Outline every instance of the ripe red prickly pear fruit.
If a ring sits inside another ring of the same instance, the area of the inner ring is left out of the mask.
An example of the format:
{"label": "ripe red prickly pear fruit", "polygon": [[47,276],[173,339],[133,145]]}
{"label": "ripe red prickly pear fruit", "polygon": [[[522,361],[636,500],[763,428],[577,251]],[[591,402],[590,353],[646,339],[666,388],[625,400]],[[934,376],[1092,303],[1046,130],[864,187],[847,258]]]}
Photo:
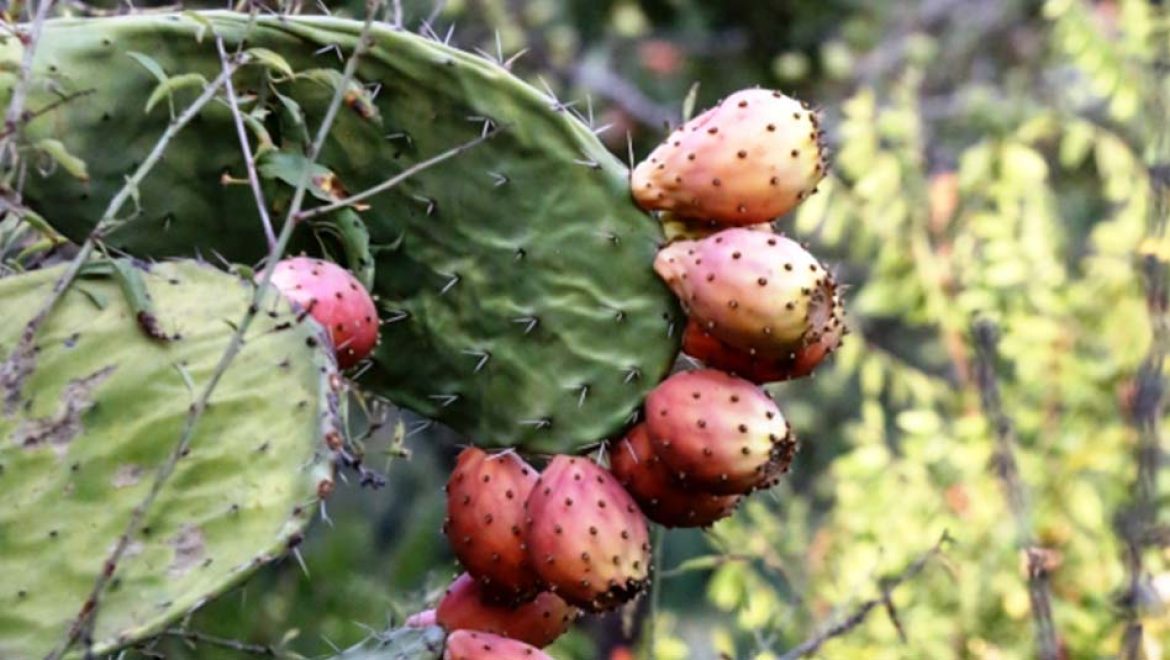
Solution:
{"label": "ripe red prickly pear fruit", "polygon": [[798,101],[774,90],[754,89],[735,92],[718,105],[681,126],[632,171],[631,187],[635,200],[643,209],[671,211],[681,217],[715,221],[728,227],[766,222],[791,210],[812,193],[827,171],[827,161],[817,114]]}
{"label": "ripe red prickly pear fruit", "polygon": [[307,257],[296,257],[277,262],[272,275],[272,284],[288,298],[305,310],[328,331],[335,350],[339,366],[344,369],[353,366],[370,354],[378,342],[379,320],[375,304],[367,289],[348,271],[334,263]]}
{"label": "ripe red prickly pear fruit", "polygon": [[469,575],[464,573],[454,580],[436,611],[436,619],[439,625],[449,631],[464,629],[481,631],[516,639],[537,647],[545,647],[566,632],[579,615],[579,611],[551,592],[542,592],[529,602],[516,606],[494,603],[487,599],[481,586]]}
{"label": "ripe red prickly pear fruit", "polygon": [[686,487],[675,480],[670,470],[655,453],[644,423],[632,428],[623,440],[609,450],[610,470],[634,498],[649,519],[667,527],[706,527],[731,514],[742,498],[738,495],[717,495]]}
{"label": "ripe red prickly pear fruit", "polygon": [[443,660],[552,660],[551,656],[532,646],[516,640],[487,633],[467,630],[458,630],[447,636]]}
{"label": "ripe red prickly pear fruit", "polygon": [[527,533],[530,556],[537,571],[548,586],[568,602],[589,611],[608,611],[637,596],[648,583],[651,559],[647,522],[631,495],[624,490],[613,475],[588,458],[560,455],[553,458],[542,474],[526,505],[529,523]]}
{"label": "ripe red prickly pear fruit", "polygon": [[408,617],[405,622],[405,627],[427,627],[437,625],[437,615],[435,609],[428,609],[414,614]]}
{"label": "ripe red prickly pear fruit", "polygon": [[502,602],[515,603],[530,599],[540,590],[540,581],[530,562],[523,533],[526,518],[524,504],[538,477],[538,472],[513,452],[491,455],[473,446],[462,451],[446,486],[447,512],[444,529],[457,558],[469,573],[480,581],[489,597]]}
{"label": "ripe red prickly pear fruit", "polygon": [[678,479],[690,487],[717,494],[746,494],[763,487],[773,479],[776,461],[791,460],[793,439],[788,424],[775,403],[763,390],[750,382],[719,371],[707,369],[674,374],[651,391],[646,400],[646,426],[655,452]]}
{"label": "ripe red prickly pear fruit", "polygon": [[709,333],[694,319],[689,320],[682,338],[682,350],[709,367],[730,373],[755,383],[766,383],[790,380],[808,376],[832,353],[839,348],[846,330],[844,320],[844,310],[839,294],[834,294],[835,309],[828,328],[817,337],[797,347],[787,355],[779,357],[753,356],[749,353],[732,347]]}
{"label": "ripe red prickly pear fruit", "polygon": [[658,253],[653,267],[678,297],[691,318],[714,337],[754,357],[787,357],[802,347],[819,341],[821,337],[841,324],[835,279],[814,256],[794,241],[782,236],[738,228],[725,230],[700,241],[681,241],[667,246]]}

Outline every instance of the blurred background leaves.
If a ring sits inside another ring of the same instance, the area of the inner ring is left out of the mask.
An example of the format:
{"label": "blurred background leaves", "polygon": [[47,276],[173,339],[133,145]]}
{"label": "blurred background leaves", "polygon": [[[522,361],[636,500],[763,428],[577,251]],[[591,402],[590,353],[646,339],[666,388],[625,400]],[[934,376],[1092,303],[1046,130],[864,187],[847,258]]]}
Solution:
{"label": "blurred background leaves", "polygon": [[[1056,628],[1069,658],[1119,655],[1128,611],[1145,625],[1140,650],[1148,659],[1170,655],[1170,533],[1141,548],[1140,590],[1128,589],[1122,529],[1132,500],[1139,435],[1133,423],[1137,375],[1164,309],[1147,305],[1140,263],[1170,261],[1170,245],[1160,232],[1167,123],[1168,13],[1147,0],[795,0],[791,2],[668,0],[405,0],[406,27],[505,59],[516,56],[516,73],[556,95],[597,127],[614,153],[643,157],[680,118],[687,91],[696,83],[698,109],[740,87],[777,87],[821,107],[835,155],[833,172],[814,197],[778,227],[810,242],[846,284],[852,332],[843,349],[814,379],[773,388],[804,444],[792,477],[708,532],[673,531],[665,535],[657,594],[636,609],[581,627],[551,649],[560,658],[775,658],[881,593],[881,577],[903,570],[947,532],[953,540],[922,572],[890,594],[905,639],[890,617],[876,611],[850,634],[828,642],[819,653],[832,658],[1023,658],[1034,654],[1024,559],[994,465],[995,431],[981,412],[969,326],[976,317],[993,320],[1001,330],[999,380],[1006,414],[1015,422],[1019,472],[1031,508],[1027,526],[1047,554]],[[431,426],[401,440],[411,457],[395,457],[393,423],[369,444],[371,464],[388,463],[389,486],[376,492],[343,483],[300,550],[303,566],[291,557],[194,615],[187,628],[313,657],[347,645],[435,601],[456,569],[441,533],[441,488],[461,440]],[[239,651],[169,638],[130,654],[238,658]],[[71,2],[63,13],[125,12],[125,5]],[[328,3],[337,14],[360,16],[361,2]],[[1169,522],[1162,505],[1149,530],[1165,530]],[[1164,474],[1153,504],[1168,497]]]}

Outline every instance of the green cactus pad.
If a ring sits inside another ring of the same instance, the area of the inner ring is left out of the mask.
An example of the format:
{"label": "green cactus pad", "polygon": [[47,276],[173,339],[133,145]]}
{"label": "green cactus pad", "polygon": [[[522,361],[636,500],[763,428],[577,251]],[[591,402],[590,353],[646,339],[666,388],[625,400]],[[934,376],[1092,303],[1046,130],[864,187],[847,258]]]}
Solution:
{"label": "green cactus pad", "polygon": [[446,634],[442,628],[435,626],[421,628],[407,628],[391,629],[374,635],[369,639],[335,656],[335,660],[439,660],[442,656]]}
{"label": "green cactus pad", "polygon": [[[500,133],[370,201],[362,212],[376,266],[375,287],[383,314],[383,342],[362,382],[395,402],[447,424],[482,446],[515,446],[538,452],[577,451],[620,432],[652,387],[666,374],[676,354],[681,317],[674,298],[651,271],[662,230],[629,199],[627,170],[566,107],[513,76],[501,65],[384,25],[373,27],[372,48],[358,68],[358,82],[378,92],[350,94],[319,161],[349,193],[365,190],[411,166],[471,140],[494,126]],[[75,240],[86,234],[129,172],[159,136],[169,118],[166,101],[144,112],[158,79],[128,53],[145,53],[169,76],[198,73],[211,80],[221,69],[209,25],[230,47],[263,48],[265,65],[252,63],[237,75],[236,86],[247,99],[255,92],[272,108],[263,125],[281,153],[298,154],[307,128],[293,120],[302,109],[311,133],[323,114],[342,63],[358,42],[361,22],[323,17],[249,17],[225,12],[50,21],[46,26],[37,55],[35,92],[28,106],[36,111],[65,94],[89,91],[83,100],[64,103],[29,122],[30,141],[54,139],[88,166],[83,179],[61,168],[27,183],[26,201]],[[139,190],[139,212],[106,241],[138,255],[221,254],[231,260],[250,261],[261,257],[265,245],[251,192],[243,183],[245,171],[230,114],[224,104],[213,104],[171,146],[164,160]],[[266,183],[276,218],[288,203],[288,177],[272,176]],[[172,100],[179,109],[199,91],[198,87],[175,90]],[[296,81],[265,84],[283,76],[284,63],[299,74]],[[9,39],[3,61],[19,58],[19,43]],[[299,228],[298,241],[314,250],[308,228]],[[11,76],[0,72],[0,91],[11,88]],[[315,203],[328,196],[315,187]]]}
{"label": "green cactus pad", "polygon": [[[157,264],[141,275],[160,326],[173,339],[161,342],[144,334],[114,277],[86,277],[73,284],[36,337],[35,352],[14,351],[28,321],[47,298],[61,267],[0,279],[0,374],[28,373],[24,378],[0,378],[0,599],[0,658],[40,658],[61,644],[135,507],[142,502],[159,467],[176,446],[190,406],[209,378],[251,297],[251,284],[208,267],[188,262]],[[93,650],[100,655],[149,636],[246,577],[264,563],[286,555],[316,511],[319,487],[332,485],[332,467],[320,438],[332,425],[330,375],[335,374],[332,360],[319,345],[320,328],[312,321],[299,323],[286,302],[274,295],[247,334],[247,342],[220,382],[189,448],[132,540],[97,611]]]}

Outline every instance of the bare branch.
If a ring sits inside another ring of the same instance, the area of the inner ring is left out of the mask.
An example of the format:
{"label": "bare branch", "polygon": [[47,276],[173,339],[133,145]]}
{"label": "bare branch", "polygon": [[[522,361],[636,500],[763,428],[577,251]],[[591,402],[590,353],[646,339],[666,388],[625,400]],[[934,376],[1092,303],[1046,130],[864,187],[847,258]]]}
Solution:
{"label": "bare branch", "polygon": [[[267,241],[268,250],[272,251],[276,244],[276,238],[255,165],[255,161],[239,106],[238,99],[230,76],[224,81],[230,109],[232,113],[244,159],[250,185],[255,199],[255,203],[261,220]],[[220,56],[222,68],[226,73],[231,67],[222,37],[216,35],[216,45]]]}
{"label": "bare branch", "polygon": [[41,0],[37,7],[31,29],[27,35],[19,37],[24,46],[24,50],[17,81],[13,88],[11,100],[6,112],[4,128],[5,136],[0,143],[0,163],[7,162],[12,149],[12,140],[24,118],[26,100],[31,80],[31,71],[44,23],[53,4],[53,0]]}
{"label": "bare branch", "polygon": [[[118,219],[119,212],[162,156],[170,142],[214,97],[234,71],[235,67],[229,67],[207,86],[197,99],[178,117],[170,123],[151,151],[111,201],[102,217],[92,231],[62,277],[56,283],[48,301],[28,324],[13,354],[17,358],[34,342],[37,329],[46,319],[104,235],[124,222]],[[204,398],[193,406],[180,441],[166,463],[161,467],[151,489],[142,502],[134,509],[129,522],[112,551],[103,564],[103,569],[82,606],[62,645],[47,656],[48,660],[56,660],[64,656],[72,646],[92,629],[100,596],[111,580],[135,530],[139,528],[147,512],[176,466],[178,459],[187,447],[194,424],[202,412],[210,393],[206,391]],[[210,381],[209,391],[218,382],[219,368]]]}
{"label": "bare branch", "polygon": [[[1143,657],[1142,645],[1143,629],[1139,607],[1140,595],[1146,575],[1144,552],[1147,547],[1164,543],[1164,535],[1156,525],[1158,481],[1162,460],[1161,449],[1161,420],[1164,414],[1166,382],[1163,376],[1170,336],[1166,321],[1168,303],[1167,280],[1167,264],[1153,255],[1146,255],[1143,265],[1147,304],[1152,340],[1147,354],[1137,374],[1132,419],[1138,435],[1138,441],[1134,451],[1134,460],[1137,470],[1131,503],[1119,517],[1119,533],[1125,545],[1125,564],[1127,571],[1127,585],[1122,600],[1126,623],[1123,635],[1122,658],[1133,659]],[[1154,197],[1153,210],[1162,220],[1155,220],[1154,236],[1164,235],[1163,221],[1166,216],[1167,187],[1151,178]]]}
{"label": "bare branch", "polygon": [[396,175],[368,189],[341,200],[319,207],[300,212],[295,218],[299,222],[307,220],[344,208],[352,206],[393,188],[415,175],[467,151],[497,134],[503,129],[497,128],[472,140],[452,148],[433,157],[415,164]]}
{"label": "bare branch", "polygon": [[90,88],[60,96],[60,97],[42,107],[32,111],[23,112],[18,124],[7,127],[0,131],[0,139],[5,139],[17,132],[19,126],[24,125],[36,118],[52,111],[63,105],[96,92],[96,88]]}
{"label": "bare branch", "polygon": [[[860,604],[850,616],[820,633],[808,639],[780,656],[780,660],[794,660],[814,653],[830,640],[844,635],[863,623],[872,610],[880,606],[891,607],[890,593],[903,583],[917,576],[923,570],[930,560],[942,551],[943,546],[951,540],[945,531],[935,545],[897,574],[880,582],[882,592],[881,596],[866,601]],[[891,618],[895,626],[901,631],[900,624],[896,618]]]}
{"label": "bare branch", "polygon": [[198,632],[175,629],[169,629],[163,632],[161,636],[179,638],[193,645],[202,644],[228,649],[248,654],[261,656],[278,657],[279,655],[276,649],[268,645],[250,644],[236,640],[217,637]]}
{"label": "bare branch", "polygon": [[1052,615],[1052,604],[1047,557],[1051,554],[1037,546],[1031,526],[1026,489],[1020,478],[1015,456],[1016,437],[1012,421],[1004,411],[996,375],[998,329],[992,321],[980,320],[973,323],[972,330],[976,352],[975,374],[984,413],[994,430],[997,446],[993,461],[1007,499],[1009,509],[1016,525],[1017,542],[1027,558],[1027,584],[1036,635],[1037,657],[1043,660],[1058,660],[1060,653],[1057,633]]}

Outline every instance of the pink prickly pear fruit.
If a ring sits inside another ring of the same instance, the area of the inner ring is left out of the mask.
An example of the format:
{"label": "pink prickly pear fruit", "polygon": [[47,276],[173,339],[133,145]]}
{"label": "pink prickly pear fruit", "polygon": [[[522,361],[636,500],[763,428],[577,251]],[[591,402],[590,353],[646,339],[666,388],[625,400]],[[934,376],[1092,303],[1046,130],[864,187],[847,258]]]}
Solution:
{"label": "pink prickly pear fruit", "polygon": [[715,106],[677,129],[632,171],[631,188],[636,202],[644,209],[670,211],[681,217],[714,221],[727,227],[763,223],[790,211],[813,192],[827,171],[827,160],[817,114],[802,103],[779,92],[753,88],[734,93]]}
{"label": "pink prickly pear fruit", "polygon": [[538,477],[538,472],[515,453],[488,454],[474,446],[462,451],[446,486],[447,516],[443,528],[459,561],[469,573],[481,582],[487,595],[502,602],[515,603],[531,599],[540,589],[540,581],[530,562],[523,531],[526,523],[525,503]]}
{"label": "pink prickly pear fruit", "polygon": [[834,298],[835,309],[827,328],[817,336],[795,348],[787,355],[780,357],[753,356],[748,352],[733,347],[713,336],[693,319],[689,320],[682,338],[682,351],[711,368],[727,372],[758,384],[785,381],[809,376],[831,354],[839,348],[847,329],[844,320],[844,310],[839,294],[835,293]]}
{"label": "pink prickly pear fruit", "polygon": [[405,622],[405,627],[416,627],[420,628],[433,626],[437,625],[437,615],[435,609],[428,609],[421,612],[416,613],[408,617]]}
{"label": "pink prickly pear fruit", "polygon": [[348,368],[358,363],[372,352],[378,341],[379,321],[377,310],[371,295],[350,272],[333,263],[308,257],[295,257],[277,263],[272,274],[272,284],[288,298],[305,310],[328,331],[340,368]]}
{"label": "pink prickly pear fruit", "polygon": [[588,458],[561,455],[553,458],[542,474],[527,503],[528,521],[527,539],[532,563],[549,588],[573,605],[595,612],[613,609],[637,596],[648,583],[651,559],[647,521],[629,493],[625,491],[615,477]]}
{"label": "pink prickly pear fruit", "polygon": [[774,463],[791,459],[793,439],[788,424],[775,403],[763,390],[750,382],[716,370],[705,370],[675,373],[651,391],[646,400],[646,427],[655,453],[680,481],[692,488],[723,495],[747,494],[768,484],[775,476]]}
{"label": "pink prickly pear fruit", "polygon": [[651,520],[667,527],[705,527],[733,513],[742,497],[738,495],[717,495],[686,487],[675,480],[671,471],[655,453],[644,423],[632,428],[621,442],[609,449],[610,470],[638,503],[646,516]]}
{"label": "pink prickly pear fruit", "polygon": [[465,572],[451,584],[436,611],[436,619],[439,625],[449,631],[462,629],[482,631],[515,639],[537,647],[546,647],[567,631],[570,626],[579,616],[580,612],[553,593],[542,592],[529,602],[515,606],[500,604],[488,599],[480,584]]}
{"label": "pink prickly pear fruit", "polygon": [[532,646],[516,640],[487,633],[468,630],[457,630],[449,635],[445,641],[444,660],[552,660],[551,656]]}
{"label": "pink prickly pear fruit", "polygon": [[674,292],[692,319],[715,338],[754,357],[787,357],[802,347],[820,341],[821,337],[841,324],[836,284],[832,275],[815,257],[793,240],[777,235],[737,228],[727,230],[698,241],[682,241],[666,246],[657,254],[654,269]]}

